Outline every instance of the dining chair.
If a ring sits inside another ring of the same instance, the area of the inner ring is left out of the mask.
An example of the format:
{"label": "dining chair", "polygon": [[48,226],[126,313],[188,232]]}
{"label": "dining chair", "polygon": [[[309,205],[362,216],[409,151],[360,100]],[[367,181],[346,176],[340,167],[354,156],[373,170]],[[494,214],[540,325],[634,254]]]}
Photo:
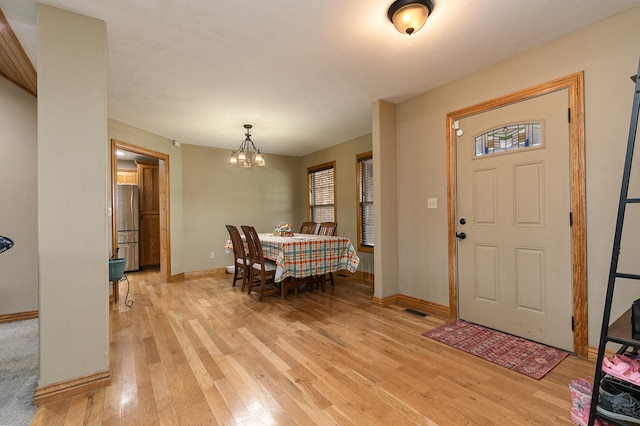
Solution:
{"label": "dining chair", "polygon": [[235,287],[237,279],[242,279],[242,286],[241,290],[243,292],[248,279],[250,262],[246,252],[245,247],[240,234],[236,226],[232,225],[226,225],[226,228],[229,234],[233,246],[234,256],[234,274],[232,287]]}
{"label": "dining chair", "polygon": [[264,295],[281,292],[281,290],[275,282],[276,265],[275,262],[265,259],[264,256],[261,243],[257,232],[253,226],[242,225],[241,227],[244,233],[249,249],[249,255],[251,264],[248,283],[248,294],[250,295],[255,284],[259,282],[260,284],[258,292],[258,300],[262,301]]}
{"label": "dining chair", "polygon": [[312,221],[308,221],[310,222],[303,222],[301,226],[300,233],[303,234],[315,234],[317,226],[317,223]]}
{"label": "dining chair", "polygon": [[[332,236],[336,235],[338,223],[336,222],[323,222],[319,225],[317,234],[319,235]],[[333,273],[329,271],[329,276],[332,286],[335,286],[334,280]]]}
{"label": "dining chair", "polygon": [[318,228],[317,235],[334,236],[336,235],[338,223],[336,222],[321,222]]}

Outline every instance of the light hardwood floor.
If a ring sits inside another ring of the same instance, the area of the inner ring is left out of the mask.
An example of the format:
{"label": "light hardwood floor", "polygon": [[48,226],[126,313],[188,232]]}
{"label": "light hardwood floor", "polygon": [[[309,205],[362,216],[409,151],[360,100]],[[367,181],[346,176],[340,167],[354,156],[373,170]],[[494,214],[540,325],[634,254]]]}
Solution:
{"label": "light hardwood floor", "polygon": [[335,273],[336,285],[325,292],[314,291],[283,299],[268,295],[262,303],[230,286],[231,277],[221,272],[168,284],[160,282],[158,272],[130,273],[132,308],[124,306],[125,284],[121,284],[121,301],[110,310],[112,385],[93,392],[40,406],[31,425],[211,425],[220,424],[333,425],[571,425],[568,383],[573,378],[593,374],[593,363],[570,356],[539,382],[421,336],[422,332],[447,322],[445,318],[415,316],[398,306],[382,308],[372,305],[373,288]]}

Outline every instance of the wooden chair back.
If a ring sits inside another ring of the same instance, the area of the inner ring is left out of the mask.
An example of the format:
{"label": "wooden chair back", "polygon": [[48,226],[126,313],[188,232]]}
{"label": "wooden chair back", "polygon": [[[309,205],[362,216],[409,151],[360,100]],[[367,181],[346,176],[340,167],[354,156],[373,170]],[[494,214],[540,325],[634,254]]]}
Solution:
{"label": "wooden chair back", "polygon": [[234,277],[232,286],[236,286],[236,281],[241,278],[243,279],[243,289],[248,276],[248,268],[247,257],[244,244],[240,234],[236,226],[232,225],[226,225],[226,228],[229,234],[233,246],[234,256]]}
{"label": "wooden chair back", "polygon": [[280,293],[281,289],[274,281],[276,266],[274,262],[270,261],[265,261],[261,243],[258,234],[253,226],[249,226],[243,225],[242,228],[248,244],[251,262],[248,294],[251,294],[254,286],[259,283],[258,300],[261,301],[266,294]]}
{"label": "wooden chair back", "polygon": [[317,225],[317,223],[312,221],[308,221],[310,222],[304,222],[301,226],[300,233],[303,234],[315,234]]}
{"label": "wooden chair back", "polygon": [[253,226],[242,225],[241,227],[244,233],[247,244],[252,265],[255,263],[264,263],[264,258],[261,245],[259,239],[257,232]]}
{"label": "wooden chair back", "polygon": [[[337,232],[337,228],[338,224],[337,222],[321,222],[318,231],[318,235],[335,236]],[[333,274],[334,273],[330,272],[329,276],[332,286],[335,285]]]}
{"label": "wooden chair back", "polygon": [[317,234],[320,235],[330,236],[334,236],[336,235],[338,223],[336,222],[322,222],[319,227],[318,230]]}

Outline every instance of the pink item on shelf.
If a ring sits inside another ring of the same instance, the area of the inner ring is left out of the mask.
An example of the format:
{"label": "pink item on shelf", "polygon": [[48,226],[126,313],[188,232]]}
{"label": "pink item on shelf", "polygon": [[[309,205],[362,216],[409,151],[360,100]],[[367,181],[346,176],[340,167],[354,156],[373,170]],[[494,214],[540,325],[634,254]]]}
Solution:
{"label": "pink item on shelf", "polygon": [[622,380],[629,382],[633,384],[640,385],[640,370],[617,356],[611,357],[604,357],[602,365],[602,370],[607,373]]}
{"label": "pink item on shelf", "polygon": [[635,372],[640,370],[640,361],[638,358],[631,356],[627,354],[617,354],[614,356],[623,362],[625,362],[631,365]]}

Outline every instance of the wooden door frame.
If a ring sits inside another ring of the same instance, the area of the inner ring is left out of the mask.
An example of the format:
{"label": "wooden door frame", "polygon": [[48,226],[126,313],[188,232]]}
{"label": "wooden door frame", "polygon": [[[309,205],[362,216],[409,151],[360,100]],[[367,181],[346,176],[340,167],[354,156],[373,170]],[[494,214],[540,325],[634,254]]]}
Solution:
{"label": "wooden door frame", "polygon": [[115,254],[117,247],[116,201],[117,181],[117,161],[116,150],[121,149],[138,154],[158,159],[159,187],[160,239],[160,277],[162,282],[170,282],[171,275],[170,234],[170,195],[169,186],[170,178],[169,155],[134,145],[114,139],[111,139],[111,171],[112,193],[112,249]]}
{"label": "wooden door frame", "polygon": [[449,315],[458,318],[457,284],[458,280],[457,262],[456,219],[457,206],[456,169],[455,122],[460,119],[564,89],[569,90],[569,105],[571,113],[569,142],[570,146],[570,201],[573,223],[571,228],[573,312],[574,324],[574,352],[577,356],[588,357],[588,314],[587,291],[586,238],[586,195],[585,172],[584,115],[584,72],[579,72],[458,110],[447,114],[446,119],[447,163],[448,248],[449,292]]}

